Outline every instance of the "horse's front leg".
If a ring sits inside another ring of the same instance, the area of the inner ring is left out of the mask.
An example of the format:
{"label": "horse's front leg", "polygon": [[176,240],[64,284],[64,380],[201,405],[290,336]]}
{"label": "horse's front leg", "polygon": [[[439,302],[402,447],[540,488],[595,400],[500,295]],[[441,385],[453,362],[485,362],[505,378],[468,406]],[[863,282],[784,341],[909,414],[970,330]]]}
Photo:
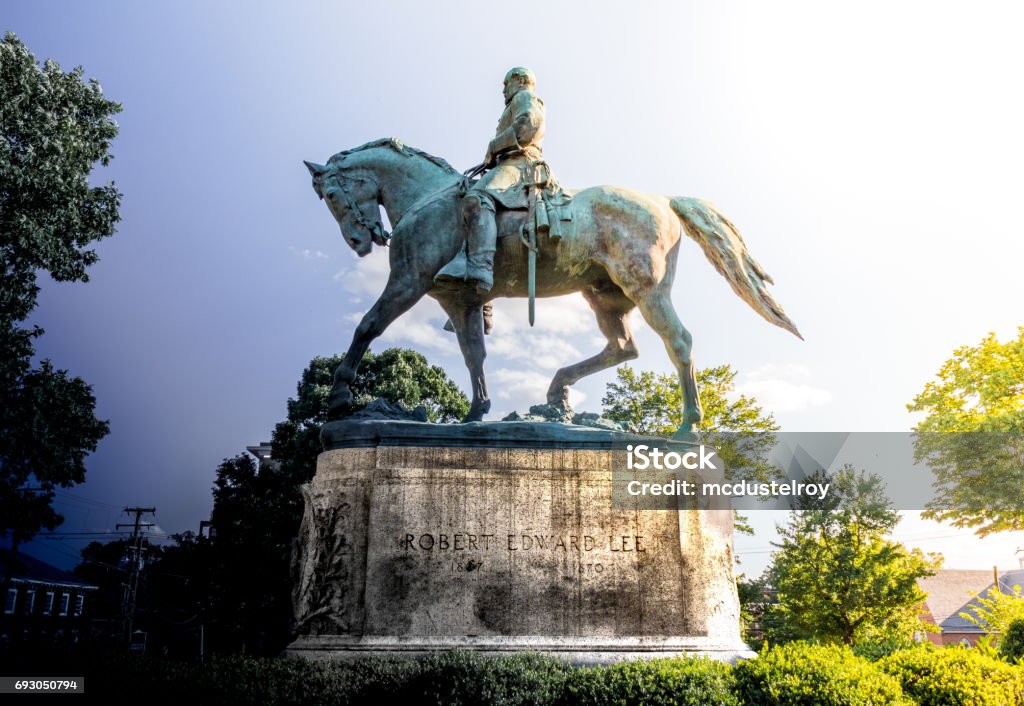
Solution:
{"label": "horse's front leg", "polygon": [[430,280],[422,278],[415,279],[407,278],[399,279],[391,277],[383,292],[368,312],[363,316],[354,333],[352,342],[341,364],[335,371],[333,385],[328,402],[328,414],[333,415],[344,412],[352,406],[354,400],[350,385],[354,379],[360,363],[371,342],[379,336],[394,321],[419,301],[430,287]]}
{"label": "horse's front leg", "polygon": [[484,367],[484,360],[486,356],[484,333],[483,303],[475,296],[459,291],[445,294],[436,297],[451,320],[470,376],[472,388],[472,401],[470,409],[463,422],[481,421],[492,405],[488,396]]}

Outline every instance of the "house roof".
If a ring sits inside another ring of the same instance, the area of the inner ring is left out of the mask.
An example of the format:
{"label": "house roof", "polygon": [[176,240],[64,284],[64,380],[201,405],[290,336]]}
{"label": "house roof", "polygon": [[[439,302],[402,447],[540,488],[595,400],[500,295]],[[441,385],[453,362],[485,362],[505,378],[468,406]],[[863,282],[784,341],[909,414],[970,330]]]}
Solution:
{"label": "house roof", "polygon": [[[87,587],[95,587],[71,572],[65,571],[24,553],[17,553],[12,573],[12,578],[27,581]],[[4,552],[2,560],[3,569],[6,573],[7,564],[11,559],[9,552]]]}
{"label": "house roof", "polygon": [[[984,633],[982,629],[959,615],[963,612],[971,613],[971,605],[977,605],[976,595],[984,596],[994,588],[993,573],[989,570],[968,570],[947,569],[938,571],[934,576],[920,579],[918,583],[922,590],[929,594],[925,604],[938,626],[945,632]],[[1002,572],[999,578],[1000,590],[1007,593],[1011,592],[1014,585],[1024,586],[1024,570]]]}

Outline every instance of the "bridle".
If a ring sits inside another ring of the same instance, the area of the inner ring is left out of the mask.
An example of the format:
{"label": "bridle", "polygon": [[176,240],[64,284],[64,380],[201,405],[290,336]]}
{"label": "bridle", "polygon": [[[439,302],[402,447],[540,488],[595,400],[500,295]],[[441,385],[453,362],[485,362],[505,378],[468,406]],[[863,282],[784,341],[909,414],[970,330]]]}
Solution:
{"label": "bridle", "polygon": [[345,202],[346,209],[353,214],[353,218],[357,226],[361,227],[371,234],[371,238],[374,243],[381,246],[388,246],[391,234],[384,230],[379,215],[379,211],[375,209],[377,215],[372,222],[367,220],[363,212],[349,190],[347,180],[358,181],[365,181],[374,185],[374,192],[379,193],[379,185],[371,178],[364,176],[350,176],[346,179],[341,177],[339,164],[331,165],[330,172],[327,176],[321,176],[321,187],[317,189],[319,197],[324,199],[322,185],[327,178],[334,179]]}

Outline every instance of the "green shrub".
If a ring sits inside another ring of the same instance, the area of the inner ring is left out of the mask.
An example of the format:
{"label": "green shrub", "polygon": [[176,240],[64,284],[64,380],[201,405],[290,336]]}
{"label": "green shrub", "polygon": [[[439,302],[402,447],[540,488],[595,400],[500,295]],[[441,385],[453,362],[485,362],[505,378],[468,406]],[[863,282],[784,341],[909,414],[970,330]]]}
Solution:
{"label": "green shrub", "polygon": [[881,658],[900,650],[912,648],[917,644],[913,639],[901,637],[891,637],[882,640],[861,642],[852,647],[854,654],[867,659],[872,662],[876,662]]}
{"label": "green shrub", "polygon": [[794,642],[763,651],[758,658],[740,662],[734,669],[738,693],[748,706],[871,706],[910,705],[910,701],[905,698],[898,682],[867,660],[854,654],[849,648],[831,645],[816,645],[800,642]]}
{"label": "green shrub", "polygon": [[941,648],[928,644],[894,653],[880,660],[879,666],[900,681],[906,694],[912,697],[920,706],[1018,706],[1024,703],[1024,670],[983,654],[974,649],[960,646]]}
{"label": "green shrub", "polygon": [[1000,642],[999,649],[1000,656],[1009,661],[1017,661],[1024,660],[1024,619],[1019,619],[1011,622],[1008,627]]}
{"label": "green shrub", "polygon": [[663,658],[643,661],[628,661],[602,667],[578,668],[571,671],[567,677],[559,704],[587,706],[740,706],[741,702],[733,692],[734,682],[730,668],[727,664],[700,658]]}
{"label": "green shrub", "polygon": [[[390,700],[398,703],[428,706],[537,706],[551,704],[562,691],[568,666],[559,660],[537,654],[527,653],[504,657],[486,657],[472,652],[444,652],[428,656],[420,661],[416,673],[396,690],[388,694]],[[360,703],[371,701],[364,692],[360,692]]]}

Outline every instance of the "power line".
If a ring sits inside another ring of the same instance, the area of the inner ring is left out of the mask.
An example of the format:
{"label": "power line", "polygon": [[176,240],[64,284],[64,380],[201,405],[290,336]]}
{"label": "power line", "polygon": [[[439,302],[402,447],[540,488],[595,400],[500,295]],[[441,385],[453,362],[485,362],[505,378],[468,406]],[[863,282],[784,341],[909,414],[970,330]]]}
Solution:
{"label": "power line", "polygon": [[113,510],[121,510],[119,506],[92,498],[62,491],[53,491],[56,496],[68,501],[90,504]]}
{"label": "power line", "polygon": [[49,550],[67,557],[78,559],[81,562],[81,557],[76,555],[72,552],[68,551],[64,551],[59,545],[46,545],[40,544],[39,547]]}
{"label": "power line", "polygon": [[118,538],[129,533],[125,531],[95,530],[94,531],[60,532],[52,532],[38,535],[33,539],[58,539],[70,537],[95,536],[109,536]]}

